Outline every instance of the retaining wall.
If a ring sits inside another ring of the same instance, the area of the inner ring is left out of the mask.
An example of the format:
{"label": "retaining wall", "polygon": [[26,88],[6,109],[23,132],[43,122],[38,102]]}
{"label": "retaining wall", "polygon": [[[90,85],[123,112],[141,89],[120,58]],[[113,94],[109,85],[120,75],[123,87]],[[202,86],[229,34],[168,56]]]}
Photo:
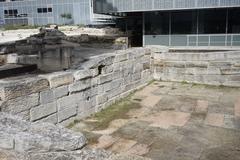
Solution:
{"label": "retaining wall", "polygon": [[55,123],[60,123],[69,122],[76,118],[83,118],[102,109],[106,106],[127,95],[133,90],[146,84],[152,80],[151,65],[151,53],[149,49],[139,48],[134,48],[115,52],[111,54],[98,56],[88,61],[77,70],[70,70],[62,72],[58,72],[36,76],[20,77],[8,79],[4,79],[0,81],[0,101],[1,111],[6,112],[23,117],[25,120],[36,121],[41,121]]}
{"label": "retaining wall", "polygon": [[185,82],[202,84],[217,85],[229,86],[234,87],[240,87],[240,51],[222,51],[208,52],[204,51],[204,52],[199,51],[191,52],[170,52],[165,49],[161,50],[155,50],[154,57],[154,62],[153,66],[154,70],[153,76],[155,80],[170,81]]}

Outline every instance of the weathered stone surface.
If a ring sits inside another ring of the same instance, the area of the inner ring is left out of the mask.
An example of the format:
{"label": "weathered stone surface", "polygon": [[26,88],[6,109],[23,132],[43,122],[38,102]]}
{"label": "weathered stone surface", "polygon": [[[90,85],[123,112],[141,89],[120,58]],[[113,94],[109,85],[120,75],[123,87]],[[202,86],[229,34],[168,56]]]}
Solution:
{"label": "weathered stone surface", "polygon": [[85,79],[80,81],[74,82],[74,83],[69,85],[69,89],[70,93],[74,92],[78,92],[84,90],[85,90],[91,87],[91,79]]}
{"label": "weathered stone surface", "polygon": [[40,77],[44,77],[44,78],[48,79],[51,88],[54,88],[65,85],[72,83],[73,83],[74,78],[73,77],[72,73],[70,72],[57,72],[53,73],[44,75],[40,75]]}
{"label": "weathered stone surface", "polygon": [[[48,123],[32,123],[21,120],[20,118],[3,113],[0,113],[0,129],[1,135],[8,135],[10,141],[12,137],[14,141],[14,148],[11,149],[21,153],[34,152],[39,153],[43,152],[48,152],[53,151],[51,152],[66,151],[73,151],[83,148],[86,143],[86,138],[80,133],[75,133],[62,127],[58,126]],[[0,144],[5,144],[5,148],[12,148],[11,141],[5,143],[7,138],[0,138]]]}
{"label": "weathered stone surface", "polygon": [[81,70],[74,72],[74,75],[73,73],[75,81],[81,80],[85,79],[90,78],[92,77],[92,73],[91,70]]}
{"label": "weathered stone surface", "polygon": [[30,110],[30,119],[31,121],[35,121],[39,119],[43,118],[56,112],[57,112],[57,103],[55,102],[50,102],[52,103],[45,104],[35,107]]}
{"label": "weathered stone surface", "polygon": [[62,97],[67,96],[69,92],[69,86],[60,86],[62,87],[55,88],[54,87],[53,92],[55,100]]}
{"label": "weathered stone surface", "polygon": [[109,74],[100,76],[99,79],[99,84],[101,84],[111,81],[113,78],[113,74],[111,73]]}
{"label": "weathered stone surface", "polygon": [[3,100],[7,100],[12,99],[23,96],[32,94],[33,93],[41,92],[42,91],[49,88],[49,85],[47,80],[43,78],[37,77],[33,77],[35,78],[29,78],[13,81],[0,81],[0,98]]}
{"label": "weathered stone surface", "polygon": [[58,122],[61,122],[70,118],[77,115],[77,106],[73,106],[73,107],[68,108],[58,111]]}
{"label": "weathered stone surface", "polygon": [[54,95],[53,90],[48,90],[40,92],[40,103],[42,104],[46,104],[54,101],[55,100],[55,96]]}
{"label": "weathered stone surface", "polygon": [[2,106],[1,107],[1,111],[10,113],[15,114],[17,114],[23,111],[29,110],[31,108],[38,105],[39,103],[39,95],[38,93],[34,93],[36,94],[32,94],[27,96],[20,97],[3,102]]}
{"label": "weathered stone surface", "polygon": [[40,120],[39,121],[39,122],[48,123],[57,124],[58,122],[58,118],[57,113],[53,113],[55,114],[50,115],[47,117]]}

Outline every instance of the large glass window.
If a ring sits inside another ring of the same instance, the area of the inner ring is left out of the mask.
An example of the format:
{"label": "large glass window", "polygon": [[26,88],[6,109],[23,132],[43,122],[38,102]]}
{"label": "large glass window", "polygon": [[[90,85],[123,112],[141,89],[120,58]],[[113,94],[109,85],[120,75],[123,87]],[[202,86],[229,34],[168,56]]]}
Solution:
{"label": "large glass window", "polygon": [[227,14],[226,9],[213,9],[211,10],[200,10],[199,13],[199,34],[213,34],[226,33],[226,16]]}
{"label": "large glass window", "polygon": [[192,11],[178,11],[176,12],[172,12],[171,15],[171,34],[196,34],[197,32],[197,16],[196,12]]}
{"label": "large glass window", "polygon": [[229,22],[228,20],[228,33],[240,33],[240,19],[239,21],[240,15],[240,9],[238,8],[236,9],[229,9],[228,18]]}
{"label": "large glass window", "polygon": [[165,35],[169,34],[169,13],[167,12],[150,12],[145,14],[145,34],[148,35]]}

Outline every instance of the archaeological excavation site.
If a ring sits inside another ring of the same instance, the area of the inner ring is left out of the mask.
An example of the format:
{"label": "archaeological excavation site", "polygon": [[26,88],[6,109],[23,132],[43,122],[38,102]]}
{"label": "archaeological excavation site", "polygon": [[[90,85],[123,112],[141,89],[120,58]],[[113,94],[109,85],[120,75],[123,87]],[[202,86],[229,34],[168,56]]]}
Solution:
{"label": "archaeological excavation site", "polygon": [[240,160],[240,49],[236,47],[202,48],[171,47],[156,45],[147,45],[143,47],[131,47],[129,38],[118,30],[109,28],[103,35],[90,34],[68,35],[56,29],[42,28],[36,33],[18,40],[0,43],[0,160]]}

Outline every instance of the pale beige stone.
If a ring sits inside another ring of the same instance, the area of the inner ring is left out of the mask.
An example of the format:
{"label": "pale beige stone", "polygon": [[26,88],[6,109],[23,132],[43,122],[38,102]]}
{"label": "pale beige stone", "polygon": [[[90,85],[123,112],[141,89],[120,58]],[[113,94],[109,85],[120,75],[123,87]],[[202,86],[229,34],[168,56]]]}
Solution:
{"label": "pale beige stone", "polygon": [[150,149],[148,145],[144,144],[137,144],[135,145],[126,152],[129,154],[130,154],[142,156],[148,153]]}
{"label": "pale beige stone", "polygon": [[149,122],[151,122],[150,126],[154,127],[158,127],[162,128],[167,129],[172,126],[177,126],[181,127],[185,125],[188,121],[190,118],[190,113],[179,112],[173,111],[163,111],[159,113],[154,115],[151,115],[147,117],[142,118],[142,120]]}
{"label": "pale beige stone", "polygon": [[158,104],[161,99],[161,96],[151,95],[146,98],[144,99],[143,100],[141,103],[142,106],[145,107],[152,107]]}
{"label": "pale beige stone", "polygon": [[110,149],[111,151],[119,153],[124,153],[126,152],[136,144],[138,143],[136,141],[120,138],[122,139],[120,139],[115,143],[113,145]]}
{"label": "pale beige stone", "polygon": [[208,109],[208,101],[200,100],[198,100],[197,103],[195,110],[196,113],[207,113]]}
{"label": "pale beige stone", "polygon": [[234,108],[235,112],[235,116],[239,118],[240,118],[240,96],[235,103],[235,110]]}
{"label": "pale beige stone", "polygon": [[213,113],[208,113],[206,118],[205,120],[205,124],[218,127],[222,127],[224,124],[224,116],[223,114]]}
{"label": "pale beige stone", "polygon": [[101,136],[98,140],[98,143],[94,146],[95,148],[106,149],[113,145],[119,138],[115,138],[109,135],[105,135]]}

